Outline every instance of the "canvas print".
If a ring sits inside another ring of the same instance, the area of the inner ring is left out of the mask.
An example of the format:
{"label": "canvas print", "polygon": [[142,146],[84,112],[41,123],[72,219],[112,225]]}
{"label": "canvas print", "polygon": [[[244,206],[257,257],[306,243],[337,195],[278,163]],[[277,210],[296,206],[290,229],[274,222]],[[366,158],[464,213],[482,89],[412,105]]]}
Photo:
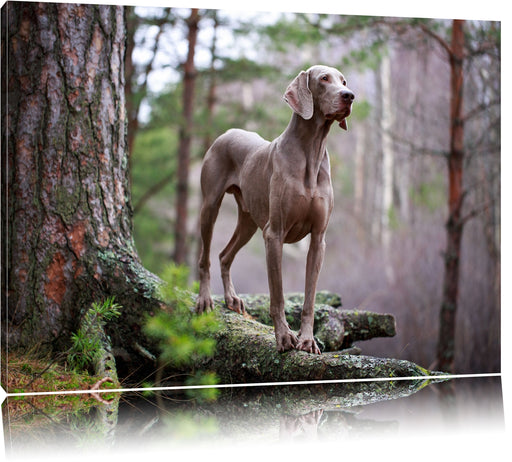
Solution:
{"label": "canvas print", "polygon": [[[62,440],[66,449],[95,440],[121,447],[127,441],[171,439],[179,442],[246,441],[258,438],[291,444],[304,438],[332,443],[365,433],[401,435],[419,423],[411,414],[424,416],[432,426],[464,409],[471,417],[449,429],[465,428],[484,414],[490,431],[503,425],[501,391],[501,22],[492,20],[353,15],[141,5],[9,2],[2,6],[2,380],[5,445],[12,455],[21,454],[41,438],[49,449]],[[243,431],[245,421],[257,422],[258,431]],[[132,423],[145,429],[134,440]],[[390,413],[401,417],[381,420]]]}

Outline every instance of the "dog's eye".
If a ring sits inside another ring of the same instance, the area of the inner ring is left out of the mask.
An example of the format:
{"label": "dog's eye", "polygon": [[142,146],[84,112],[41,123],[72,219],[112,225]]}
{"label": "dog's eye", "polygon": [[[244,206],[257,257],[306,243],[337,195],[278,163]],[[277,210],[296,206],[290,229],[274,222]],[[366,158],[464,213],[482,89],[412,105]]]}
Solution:
{"label": "dog's eye", "polygon": [[347,85],[347,81],[345,80],[343,80],[342,85],[345,86]]}
{"label": "dog's eye", "polygon": [[321,77],[322,80],[327,81],[329,80],[328,76],[325,75]]}

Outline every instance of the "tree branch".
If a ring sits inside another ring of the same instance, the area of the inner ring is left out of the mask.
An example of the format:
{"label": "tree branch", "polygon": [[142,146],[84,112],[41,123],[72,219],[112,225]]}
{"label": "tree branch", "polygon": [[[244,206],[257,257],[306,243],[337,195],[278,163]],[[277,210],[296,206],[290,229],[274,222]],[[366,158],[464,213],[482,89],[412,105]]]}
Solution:
{"label": "tree branch", "polygon": [[404,138],[400,136],[396,133],[390,133],[394,141],[405,146],[415,153],[425,155],[436,157],[447,157],[450,153],[447,151],[433,149],[423,146],[419,146],[415,144],[411,141]]}
{"label": "tree branch", "polygon": [[496,99],[486,103],[482,103],[471,109],[462,119],[463,123],[474,117],[480,114],[484,111],[488,109],[492,106],[501,104],[501,100],[500,99]]}
{"label": "tree branch", "polygon": [[137,214],[140,210],[151,197],[155,195],[159,192],[169,183],[175,178],[175,172],[172,172],[150,187],[142,196],[137,202],[134,206],[133,211],[133,215]]}
{"label": "tree branch", "polygon": [[489,208],[492,204],[492,202],[488,202],[474,208],[461,218],[461,222],[464,224],[471,219],[475,217],[488,210]]}
{"label": "tree branch", "polygon": [[454,57],[453,52],[451,47],[442,37],[431,30],[426,24],[420,23],[419,26],[422,31],[427,35],[436,40],[447,53],[450,60]]}

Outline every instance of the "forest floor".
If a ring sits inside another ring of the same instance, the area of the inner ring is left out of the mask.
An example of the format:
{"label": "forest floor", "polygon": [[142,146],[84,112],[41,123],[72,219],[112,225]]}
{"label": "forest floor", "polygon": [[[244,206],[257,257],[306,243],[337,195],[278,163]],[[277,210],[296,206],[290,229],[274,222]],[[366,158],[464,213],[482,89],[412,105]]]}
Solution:
{"label": "forest floor", "polygon": [[[9,408],[11,412],[24,414],[28,409],[32,407],[31,400],[36,398],[38,403],[44,400],[45,413],[50,413],[83,409],[98,404],[98,400],[90,394],[55,394],[44,396],[26,396],[25,393],[88,390],[100,381],[101,377],[91,375],[86,372],[78,372],[65,367],[58,363],[45,359],[10,352],[6,355],[2,354],[2,387],[6,392],[20,395],[11,397]],[[102,385],[102,389],[115,388],[114,384],[107,382]]]}
{"label": "forest floor", "polygon": [[2,363],[6,366],[2,373],[2,387],[10,393],[22,393],[56,391],[83,390],[89,389],[102,378],[90,375],[86,372],[78,372],[51,360],[18,354],[9,352],[7,355],[2,355]]}

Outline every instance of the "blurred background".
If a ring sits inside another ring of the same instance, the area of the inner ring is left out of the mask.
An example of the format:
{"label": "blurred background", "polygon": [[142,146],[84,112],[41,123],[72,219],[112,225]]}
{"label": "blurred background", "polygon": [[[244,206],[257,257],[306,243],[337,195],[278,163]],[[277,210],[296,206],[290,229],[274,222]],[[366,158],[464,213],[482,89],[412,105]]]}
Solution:
{"label": "blurred background", "polygon": [[[426,367],[435,367],[443,292],[448,212],[448,160],[451,138],[450,107],[450,60],[447,50],[451,45],[453,21],[308,14],[244,12],[165,8],[127,7],[128,40],[126,71],[131,182],[136,246],[145,266],[158,275],[171,262],[189,265],[195,278],[198,248],[199,176],[202,158],[213,140],[231,126],[256,131],[269,140],[282,133],[292,114],[282,97],[287,85],[299,71],[317,63],[339,68],[357,96],[346,133],[334,124],[328,138],[335,202],[327,236],[327,252],[317,289],[340,293],[344,309],[365,309],[395,315],[398,335],[392,339],[375,339],[362,345],[363,353],[407,359]],[[464,140],[462,232],[458,305],[456,323],[454,371],[460,373],[500,371],[500,92],[500,22],[466,21],[464,25]],[[237,256],[231,272],[238,293],[268,292],[264,247],[260,231]],[[217,256],[230,239],[237,217],[235,200],[227,194],[215,228],[212,255],[212,292],[223,293]],[[308,241],[285,246],[283,266],[284,287],[286,292],[303,291],[305,263]]]}

